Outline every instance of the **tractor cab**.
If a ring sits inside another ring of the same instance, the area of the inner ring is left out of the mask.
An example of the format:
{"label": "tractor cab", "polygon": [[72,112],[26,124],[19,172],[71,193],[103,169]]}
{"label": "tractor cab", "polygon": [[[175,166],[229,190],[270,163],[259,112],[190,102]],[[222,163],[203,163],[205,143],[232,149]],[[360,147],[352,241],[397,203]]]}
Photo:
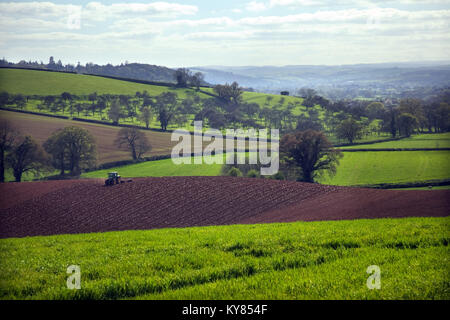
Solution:
{"label": "tractor cab", "polygon": [[115,178],[119,177],[118,172],[112,172],[108,173],[108,178],[111,179],[117,179]]}
{"label": "tractor cab", "polygon": [[108,185],[120,184],[121,180],[121,178],[118,172],[111,172],[109,173],[108,174],[108,179],[105,180],[105,185],[110,186]]}

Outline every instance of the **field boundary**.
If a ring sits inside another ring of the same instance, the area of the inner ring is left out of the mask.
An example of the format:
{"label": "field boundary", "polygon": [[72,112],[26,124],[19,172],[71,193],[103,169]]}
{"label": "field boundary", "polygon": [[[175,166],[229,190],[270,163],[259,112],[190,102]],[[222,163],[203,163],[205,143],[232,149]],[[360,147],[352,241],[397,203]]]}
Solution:
{"label": "field boundary", "polygon": [[450,179],[434,179],[436,180],[415,181],[411,182],[397,183],[389,183],[371,184],[367,184],[353,185],[350,187],[364,188],[387,189],[401,189],[408,188],[423,187],[446,186],[450,185]]}
{"label": "field boundary", "polygon": [[408,137],[400,137],[398,138],[391,138],[375,140],[371,141],[354,143],[350,144],[351,143],[337,144],[333,146],[337,148],[340,147],[344,147],[362,145],[367,145],[379,143],[384,142],[396,141],[401,140],[406,138]]}
{"label": "field boundary", "polygon": [[450,148],[379,148],[375,149],[338,149],[339,151],[344,152],[385,152],[406,151],[450,151]]}

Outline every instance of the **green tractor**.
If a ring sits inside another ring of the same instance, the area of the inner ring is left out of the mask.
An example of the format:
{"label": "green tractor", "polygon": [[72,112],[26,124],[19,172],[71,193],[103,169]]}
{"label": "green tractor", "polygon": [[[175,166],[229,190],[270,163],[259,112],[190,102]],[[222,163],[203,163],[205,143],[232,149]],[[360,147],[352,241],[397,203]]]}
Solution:
{"label": "green tractor", "polygon": [[107,186],[111,186],[115,184],[120,184],[121,182],[121,176],[116,172],[112,172],[108,173],[108,179],[105,180],[105,185]]}

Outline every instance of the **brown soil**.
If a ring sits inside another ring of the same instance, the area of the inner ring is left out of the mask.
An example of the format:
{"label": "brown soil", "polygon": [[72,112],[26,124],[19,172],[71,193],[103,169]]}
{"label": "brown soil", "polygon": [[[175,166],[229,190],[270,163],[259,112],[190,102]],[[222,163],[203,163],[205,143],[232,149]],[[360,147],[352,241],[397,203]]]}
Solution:
{"label": "brown soil", "polygon": [[102,179],[87,180],[13,183],[0,184],[0,238],[44,235],[99,232],[109,231],[236,224],[322,220],[356,219],[365,218],[447,216],[450,210],[450,190],[422,191],[380,190],[339,187],[274,180],[224,177],[167,177],[163,178],[140,178],[128,183],[105,188]]}

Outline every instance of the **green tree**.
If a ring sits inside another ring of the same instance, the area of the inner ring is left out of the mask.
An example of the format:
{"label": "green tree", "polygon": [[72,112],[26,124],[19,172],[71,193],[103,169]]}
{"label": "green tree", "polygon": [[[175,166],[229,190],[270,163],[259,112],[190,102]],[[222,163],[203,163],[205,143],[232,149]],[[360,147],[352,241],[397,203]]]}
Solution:
{"label": "green tree", "polygon": [[139,116],[140,120],[144,122],[146,126],[147,130],[148,129],[150,124],[153,117],[153,115],[149,107],[143,107]]}
{"label": "green tree", "polygon": [[366,107],[366,111],[368,116],[370,120],[377,119],[381,119],[386,109],[385,108],[382,102],[372,102]]}
{"label": "green tree", "polygon": [[51,136],[44,142],[43,146],[46,152],[50,155],[51,159],[51,163],[53,167],[60,170],[60,175],[64,177],[65,171],[68,167],[66,156],[67,149],[66,145],[66,141],[64,139],[63,135],[63,131],[64,130],[60,129],[54,132],[53,132]]}
{"label": "green tree", "polygon": [[337,127],[336,130],[336,134],[339,139],[345,139],[351,144],[352,144],[354,140],[359,139],[362,137],[362,130],[363,128],[361,124],[354,119],[352,118],[348,118],[340,123]]}
{"label": "green tree", "polygon": [[398,126],[401,134],[407,137],[410,137],[414,130],[418,127],[419,123],[418,119],[413,115],[409,113],[403,113],[399,115],[398,120]]}
{"label": "green tree", "polygon": [[4,119],[0,119],[0,182],[5,182],[5,161],[6,153],[11,150],[13,146],[19,135],[19,132],[13,127],[12,123]]}
{"label": "green tree", "polygon": [[45,147],[52,157],[52,164],[63,173],[66,167],[72,176],[79,175],[82,169],[93,167],[96,162],[96,145],[95,140],[88,130],[79,127],[71,126],[55,132],[51,136],[44,144]]}
{"label": "green tree", "polygon": [[299,180],[311,183],[315,181],[315,178],[325,173],[332,175],[336,173],[337,166],[342,155],[340,151],[333,149],[333,146],[322,132],[311,130],[293,133],[284,135],[280,142],[280,159],[291,165],[301,168],[302,173],[302,177],[299,177]]}
{"label": "green tree", "polygon": [[16,182],[20,182],[22,178],[23,173],[27,172],[31,172],[37,174],[43,171],[47,171],[48,167],[47,162],[48,159],[44,151],[41,146],[36,143],[30,136],[26,136],[14,145],[10,153],[8,154],[6,159],[8,164],[13,170],[14,177]]}
{"label": "green tree", "polygon": [[110,108],[108,112],[108,116],[111,121],[112,121],[114,125],[117,125],[119,123],[120,119],[124,117],[121,106],[120,105],[118,100],[116,99],[112,101]]}
{"label": "green tree", "polygon": [[175,93],[169,92],[165,92],[160,95],[156,97],[156,102],[154,107],[158,114],[158,120],[160,121],[161,129],[165,131],[175,115],[178,106],[177,97]]}

